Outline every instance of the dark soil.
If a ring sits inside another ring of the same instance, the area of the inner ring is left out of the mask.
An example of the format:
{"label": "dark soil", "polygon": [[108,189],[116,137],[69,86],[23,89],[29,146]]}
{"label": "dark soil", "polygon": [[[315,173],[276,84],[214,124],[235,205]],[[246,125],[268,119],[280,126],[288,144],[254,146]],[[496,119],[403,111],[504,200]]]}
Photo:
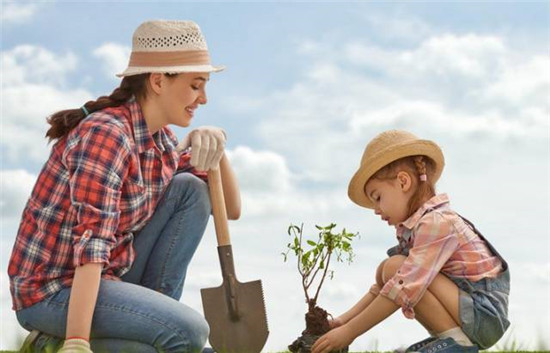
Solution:
{"label": "dark soil", "polygon": [[[292,344],[288,346],[289,350],[293,353],[311,353],[311,348],[317,339],[330,330],[327,311],[317,306],[313,300],[310,300],[308,304],[308,311],[305,315],[306,327],[301,336],[296,339]],[[348,347],[340,350],[330,352],[333,353],[348,353]]]}

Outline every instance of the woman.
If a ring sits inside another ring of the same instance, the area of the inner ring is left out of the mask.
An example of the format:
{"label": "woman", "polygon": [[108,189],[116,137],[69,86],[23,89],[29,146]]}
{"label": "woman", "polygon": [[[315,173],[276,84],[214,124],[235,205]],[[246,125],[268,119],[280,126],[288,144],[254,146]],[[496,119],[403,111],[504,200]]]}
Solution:
{"label": "woman", "polygon": [[80,108],[58,112],[47,119],[51,126],[47,134],[50,140],[57,140],[26,205],[10,261],[9,270],[13,306],[20,324],[31,332],[22,350],[40,352],[48,346],[62,347],[60,352],[201,352],[208,336],[208,325],[201,315],[178,301],[181,296],[188,265],[203,235],[211,211],[205,172],[219,167],[222,175],[228,217],[235,220],[240,214],[240,196],[237,182],[224,152],[226,133],[218,127],[201,127],[193,130],[179,143],[167,124],[188,127],[198,106],[207,103],[205,89],[210,73],[224,70],[211,65],[206,44],[198,26],[190,21],[148,21],[139,26],[134,33],[131,57],[120,86],[112,94],[87,103]]}

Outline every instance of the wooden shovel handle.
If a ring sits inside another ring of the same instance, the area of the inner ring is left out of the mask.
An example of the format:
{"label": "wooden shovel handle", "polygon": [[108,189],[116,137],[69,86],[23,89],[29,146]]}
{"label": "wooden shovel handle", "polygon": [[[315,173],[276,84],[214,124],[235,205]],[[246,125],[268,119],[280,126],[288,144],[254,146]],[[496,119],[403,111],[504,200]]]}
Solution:
{"label": "wooden shovel handle", "polygon": [[210,193],[210,197],[212,209],[218,246],[231,245],[230,240],[227,215],[220,171],[219,166],[217,170],[208,170],[208,182]]}

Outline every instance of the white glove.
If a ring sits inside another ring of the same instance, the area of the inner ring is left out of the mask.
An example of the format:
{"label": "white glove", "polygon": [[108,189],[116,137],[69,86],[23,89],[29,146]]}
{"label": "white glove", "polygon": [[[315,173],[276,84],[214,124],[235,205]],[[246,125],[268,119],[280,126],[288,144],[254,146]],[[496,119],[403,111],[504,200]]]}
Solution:
{"label": "white glove", "polygon": [[191,157],[190,164],[198,170],[201,171],[206,171],[219,168],[218,167],[224,151],[226,140],[226,135],[223,129],[212,126],[203,126],[193,130],[180,142],[176,148],[179,153],[191,147]]}
{"label": "white glove", "polygon": [[62,347],[58,352],[59,353],[93,353],[90,348],[90,344],[86,340],[78,338],[70,338],[72,339],[65,340],[64,343]]}

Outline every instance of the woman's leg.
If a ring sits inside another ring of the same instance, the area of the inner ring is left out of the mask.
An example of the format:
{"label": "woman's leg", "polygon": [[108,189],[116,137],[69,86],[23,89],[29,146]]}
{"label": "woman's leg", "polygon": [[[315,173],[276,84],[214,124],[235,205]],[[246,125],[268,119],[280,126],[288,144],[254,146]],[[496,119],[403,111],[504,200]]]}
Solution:
{"label": "woman's leg", "polygon": [[[91,346],[94,353],[111,352],[136,352],[151,353],[159,351],[166,352],[200,352],[206,341],[209,331],[208,325],[201,315],[185,305],[167,296],[139,285],[119,281],[101,280],[91,331]],[[27,329],[35,329],[54,337],[58,337],[57,342],[61,342],[65,334],[70,288],[66,288],[44,301],[17,313],[21,325]],[[35,345],[36,352],[41,352],[43,347],[47,342],[40,342]]]}
{"label": "woman's leg", "polygon": [[121,277],[124,281],[144,286],[167,295],[179,301],[181,296],[188,266],[203,236],[211,211],[208,188],[205,182],[190,173],[181,173],[174,176],[164,195],[160,201],[151,219],[145,227],[137,233],[134,242],[134,247],[136,251],[136,258],[130,271]]}

